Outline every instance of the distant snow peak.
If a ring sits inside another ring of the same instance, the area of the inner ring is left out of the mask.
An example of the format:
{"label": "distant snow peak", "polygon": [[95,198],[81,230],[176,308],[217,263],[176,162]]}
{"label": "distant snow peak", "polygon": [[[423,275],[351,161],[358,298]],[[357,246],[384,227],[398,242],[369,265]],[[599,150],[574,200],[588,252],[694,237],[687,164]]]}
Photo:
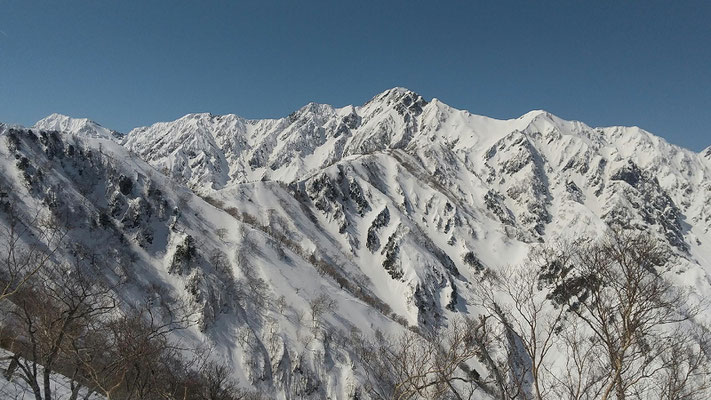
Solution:
{"label": "distant snow peak", "polygon": [[427,101],[420,95],[408,89],[401,87],[395,87],[385,91],[371,99],[366,105],[375,102],[385,103],[387,105],[401,105],[405,107],[410,107],[414,106],[418,107],[422,107],[427,104]]}
{"label": "distant snow peak", "polygon": [[[516,118],[502,120],[471,114],[403,88],[392,88],[359,106],[334,107],[313,102],[280,119],[249,120],[233,115],[194,114],[132,130],[119,144],[102,139],[113,132],[92,121],[54,114],[38,122],[33,130],[0,125],[0,217],[7,196],[16,196],[23,210],[40,210],[60,221],[71,221],[71,237],[77,244],[57,252],[59,259],[74,260],[88,250],[115,266],[110,275],[130,284],[126,298],[149,299],[157,306],[183,304],[196,313],[198,326],[184,335],[192,343],[212,342],[244,383],[278,398],[354,398],[363,361],[338,343],[353,343],[351,332],[361,332],[364,337],[397,336],[410,325],[428,333],[461,315],[476,319],[481,298],[469,283],[480,281],[486,272],[522,263],[538,243],[600,237],[612,226],[643,231],[668,244],[675,257],[666,270],[675,283],[696,290],[701,298],[711,297],[711,192],[711,146],[700,153],[682,149],[636,127],[592,128],[580,122],[563,120],[544,110],[535,110]],[[0,240],[9,221],[0,218]]]}
{"label": "distant snow peak", "polygon": [[110,139],[119,142],[123,139],[125,135],[117,131],[106,128],[94,121],[84,118],[74,118],[58,113],[54,113],[38,121],[34,124],[33,128],[47,130],[52,130],[74,134],[106,139]]}
{"label": "distant snow peak", "polygon": [[533,119],[537,117],[542,115],[550,117],[550,113],[546,111],[541,109],[536,109],[538,110],[532,110],[526,113],[519,117],[519,119]]}
{"label": "distant snow peak", "polygon": [[208,120],[221,117],[220,115],[216,115],[211,113],[212,112],[203,112],[199,113],[191,113],[187,114],[180,118],[178,119],[181,120]]}

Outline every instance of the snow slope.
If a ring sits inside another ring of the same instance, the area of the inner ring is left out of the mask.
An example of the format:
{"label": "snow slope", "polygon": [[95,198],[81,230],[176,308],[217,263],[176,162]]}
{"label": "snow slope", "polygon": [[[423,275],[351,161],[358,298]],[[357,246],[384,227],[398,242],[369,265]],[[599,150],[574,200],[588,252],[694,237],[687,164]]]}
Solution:
{"label": "snow slope", "polygon": [[74,118],[59,114],[54,113],[36,122],[32,128],[44,130],[52,130],[100,138],[111,139],[117,141],[122,141],[124,134],[104,127],[97,123],[86,118]]}
{"label": "snow slope", "polygon": [[[405,330],[389,313],[372,306],[365,287],[356,294],[342,289],[335,279],[338,268],[326,275],[317,268],[317,261],[296,247],[290,248],[255,222],[244,222],[209,204],[185,188],[175,184],[112,140],[47,131],[3,127],[0,136],[0,182],[0,197],[4,203],[20,205],[21,217],[28,221],[37,213],[56,222],[67,230],[67,245],[57,261],[94,262],[107,266],[104,275],[96,278],[123,285],[116,295],[131,304],[148,302],[177,309],[184,302],[192,311],[197,324],[177,338],[191,348],[211,342],[216,348],[212,353],[235,367],[236,376],[242,383],[261,391],[290,397],[347,397],[354,390],[356,381],[352,369],[352,350],[341,343],[357,331],[372,336],[377,331],[396,333]],[[326,295],[332,311],[318,316],[310,314],[310,301]],[[187,258],[176,255],[178,248],[189,244],[195,253]],[[7,224],[4,210],[0,223]]]}
{"label": "snow slope", "polygon": [[[281,119],[249,120],[233,115],[191,114],[178,119],[132,130],[120,144],[77,123],[37,123],[69,134],[63,135],[3,127],[2,185],[23,204],[80,221],[71,229],[75,243],[116,260],[115,277],[129,283],[123,296],[138,302],[152,295],[170,302],[185,299],[194,306],[201,324],[185,336],[194,343],[213,341],[243,382],[281,398],[347,398],[356,394],[359,380],[358,360],[349,348],[352,332],[396,334],[411,325],[423,330],[437,330],[457,315],[476,315],[471,286],[483,269],[521,262],[534,245],[563,238],[601,235],[610,224],[648,231],[675,250],[674,280],[703,298],[711,295],[711,153],[685,150],[636,127],[593,128],[577,121],[565,121],[545,111],[532,111],[516,119],[498,120],[451,108],[435,98],[428,102],[408,89],[394,88],[378,95],[364,105],[339,108],[312,103]],[[312,319],[310,303],[324,293],[334,300],[332,310]],[[176,249],[192,240],[198,252],[190,261],[176,258]],[[17,167],[24,156],[32,168]]]}
{"label": "snow slope", "polygon": [[[683,233],[682,219],[692,225],[708,216],[705,185],[709,178],[708,151],[699,154],[671,145],[662,139],[636,127],[592,128],[580,122],[565,121],[544,111],[533,111],[513,120],[497,120],[454,109],[436,99],[428,103],[421,96],[402,88],[394,88],[377,96],[362,106],[349,106],[337,109],[327,105],[310,104],[284,118],[276,120],[246,120],[233,115],[191,114],[175,121],[135,129],[128,134],[125,145],[169,176],[204,194],[247,182],[272,181],[294,184],[312,179],[338,164],[346,168],[361,156],[377,159],[374,164],[389,165],[388,157],[402,158],[396,164],[440,185],[446,195],[468,208],[485,208],[517,238],[529,242],[543,239],[546,230],[579,229],[589,226],[587,219],[602,222],[623,218],[632,223],[652,225],[680,250],[696,242],[696,234]],[[642,201],[654,202],[654,207],[642,207]],[[393,200],[395,193],[384,193]]]}

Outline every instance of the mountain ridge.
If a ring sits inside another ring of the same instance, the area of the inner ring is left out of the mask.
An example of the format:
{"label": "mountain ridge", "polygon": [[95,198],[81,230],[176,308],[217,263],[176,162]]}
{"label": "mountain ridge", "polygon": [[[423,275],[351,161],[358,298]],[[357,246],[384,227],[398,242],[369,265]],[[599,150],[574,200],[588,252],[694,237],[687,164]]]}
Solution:
{"label": "mountain ridge", "polygon": [[[448,105],[438,98],[433,98],[429,103],[440,104],[448,108],[468,114],[475,117],[496,121],[531,120],[538,116],[543,115],[561,122],[582,125],[590,129],[613,129],[618,128],[637,129],[657,137],[648,131],[636,126],[615,125],[600,127],[592,127],[580,121],[574,120],[565,120],[543,109],[534,109],[519,116],[507,119],[494,118],[482,115],[474,114],[466,110],[456,109]],[[35,123],[32,127],[43,129],[64,131],[78,133],[84,125],[104,128],[100,124],[87,118],[77,118],[57,113],[53,113]],[[132,129],[126,134],[106,128],[105,129],[120,136],[128,136],[131,132],[144,130],[155,125],[175,123],[182,120],[197,118],[220,119],[233,119],[252,124],[262,121],[280,121],[287,117],[267,118],[246,118],[234,113],[222,114],[214,114],[210,112],[199,112],[197,113],[189,113],[172,121],[163,121],[144,126],[140,126]],[[418,93],[403,87],[393,87],[374,96],[361,106],[351,105],[340,107],[335,107],[325,103],[310,102],[292,113],[292,115],[317,107],[323,107],[338,111],[361,108],[378,99],[390,98],[407,95],[422,98]],[[711,146],[698,152],[703,155],[711,152]],[[681,146],[670,143],[663,138],[658,137],[673,146],[686,150],[692,151]]]}
{"label": "mountain ridge", "polygon": [[32,127],[36,129],[52,130],[68,132],[91,136],[111,139],[117,141],[121,141],[125,135],[120,132],[106,128],[98,123],[87,118],[76,118],[57,113],[53,113],[35,123]]}
{"label": "mountain ridge", "polygon": [[[115,268],[136,292],[159,297],[168,304],[182,298],[199,314],[200,326],[189,333],[190,343],[212,342],[242,381],[283,398],[348,398],[361,378],[355,353],[333,343],[347,342],[350,332],[396,335],[408,328],[430,333],[445,327],[459,315],[476,317],[478,310],[473,286],[485,272],[525,262],[528,253],[539,245],[579,237],[599,237],[613,227],[646,232],[669,248],[674,261],[667,272],[669,280],[701,297],[711,295],[711,165],[702,154],[681,148],[636,127],[593,128],[576,121],[565,121],[541,109],[503,121],[455,109],[436,99],[427,102],[418,94],[398,87],[375,96],[363,105],[336,108],[311,102],[287,117],[255,121],[232,115],[190,114],[173,121],[134,129],[121,142],[85,129],[83,125],[50,125],[50,130],[0,126],[3,158],[1,188],[25,204],[53,215],[71,215],[72,238],[82,247],[109,254],[121,264]],[[333,300],[333,310],[310,321],[310,304],[322,294]],[[57,133],[53,126],[78,128]]]}

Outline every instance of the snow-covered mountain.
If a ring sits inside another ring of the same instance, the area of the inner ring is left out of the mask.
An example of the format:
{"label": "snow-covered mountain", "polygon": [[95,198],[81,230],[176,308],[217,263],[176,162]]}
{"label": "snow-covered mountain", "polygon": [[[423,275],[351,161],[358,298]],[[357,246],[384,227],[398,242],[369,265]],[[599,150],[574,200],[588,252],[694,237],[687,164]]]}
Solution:
{"label": "snow-covered mountain", "polygon": [[[582,123],[562,120],[544,111],[533,111],[513,120],[497,120],[454,109],[435,99],[428,103],[420,96],[403,88],[394,88],[375,97],[363,106],[336,108],[326,105],[310,104],[284,118],[276,120],[246,120],[234,115],[191,114],[172,122],[135,129],[128,134],[125,146],[174,179],[184,183],[201,193],[208,194],[249,182],[274,181],[291,184],[314,182],[330,169],[343,169],[347,176],[354,166],[370,160],[373,176],[389,177],[377,171],[390,163],[398,166],[387,173],[399,176],[402,169],[419,175],[420,187],[438,184],[435,190],[471,213],[484,209],[522,240],[530,242],[542,238],[547,229],[560,232],[562,224],[578,224],[580,228],[589,227],[583,215],[602,222],[617,219],[639,224],[653,225],[681,250],[695,242],[697,237],[682,238],[681,218],[706,220],[708,194],[703,184],[708,178],[708,151],[699,155],[671,144],[637,127],[592,128]],[[398,187],[388,187],[383,194],[391,200],[409,199],[407,195],[387,192]],[[374,182],[366,176],[364,185],[372,187]],[[641,206],[646,202],[656,204],[650,208]]]}
{"label": "snow-covered mountain", "polygon": [[111,139],[117,141],[121,141],[125,135],[117,131],[106,128],[97,123],[86,118],[74,118],[60,114],[54,113],[36,122],[33,128],[37,129],[55,131],[66,132],[94,137]]}
{"label": "snow-covered mountain", "polygon": [[[441,328],[455,315],[477,315],[472,285],[483,270],[521,262],[535,244],[585,235],[598,236],[611,224],[653,233],[676,253],[674,280],[700,296],[711,296],[711,148],[696,154],[635,127],[594,128],[577,121],[565,121],[545,111],[532,111],[516,119],[498,120],[451,108],[435,98],[429,102],[407,89],[395,88],[378,95],[364,105],[339,108],[312,103],[279,120],[248,120],[235,115],[189,114],[177,120],[134,129],[119,143],[113,132],[93,122],[54,115],[38,122],[32,130],[1,126],[2,144],[1,190],[28,208],[66,219],[74,246],[63,255],[71,258],[79,251],[96,252],[117,265],[111,279],[129,282],[124,296],[139,301],[147,296],[168,303],[186,298],[200,316],[200,325],[186,336],[192,342],[213,341],[242,381],[281,398],[349,398],[356,395],[359,379],[358,360],[348,345],[355,331],[367,336],[398,333],[413,326],[425,331]],[[333,301],[323,315],[312,317],[310,304],[324,294]]]}
{"label": "snow-covered mountain", "polygon": [[[5,227],[9,222],[8,210],[12,209],[23,220],[29,222],[38,218],[51,221],[66,233],[65,245],[56,256],[58,262],[82,263],[89,262],[109,266],[106,274],[96,278],[114,285],[121,282],[120,298],[132,304],[149,302],[157,307],[179,307],[185,302],[194,313],[198,324],[191,330],[181,333],[180,340],[187,347],[197,347],[209,341],[216,346],[214,354],[235,367],[235,378],[266,393],[285,393],[298,397],[307,393],[318,399],[328,393],[344,396],[354,385],[349,351],[329,342],[333,337],[347,337],[353,328],[372,336],[377,328],[385,332],[398,332],[404,329],[386,309],[386,305],[372,294],[367,278],[346,270],[344,266],[327,264],[319,253],[313,254],[247,217],[247,210],[242,213],[215,208],[187,189],[176,184],[112,140],[50,131],[38,131],[0,126],[2,169],[0,175],[1,222]],[[308,312],[310,301],[326,297],[329,309],[338,310],[317,317]],[[323,327],[329,327],[329,339],[323,339]],[[354,291],[356,279],[363,286]],[[341,285],[347,285],[351,290],[343,290]]]}

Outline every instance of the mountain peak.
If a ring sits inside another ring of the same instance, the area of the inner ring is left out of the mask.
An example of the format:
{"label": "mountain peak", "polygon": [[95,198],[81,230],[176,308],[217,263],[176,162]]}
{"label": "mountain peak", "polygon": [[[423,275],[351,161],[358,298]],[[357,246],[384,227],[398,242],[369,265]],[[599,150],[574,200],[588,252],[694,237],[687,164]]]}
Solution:
{"label": "mountain peak", "polygon": [[377,95],[371,99],[368,103],[375,101],[380,101],[397,100],[405,98],[410,98],[414,100],[419,99],[426,103],[421,95],[413,91],[403,87],[394,87]]}
{"label": "mountain peak", "polygon": [[362,106],[365,108],[369,108],[376,111],[376,112],[382,108],[391,108],[402,114],[408,109],[414,112],[415,115],[419,114],[424,106],[429,103],[420,95],[408,89],[400,87],[395,87],[378,94]]}
{"label": "mountain peak", "polygon": [[703,157],[707,159],[711,160],[711,146],[710,146],[701,151],[702,157]]}
{"label": "mountain peak", "polygon": [[519,120],[529,121],[531,123],[538,121],[547,121],[556,124],[572,124],[579,123],[579,121],[571,120],[565,120],[550,112],[542,109],[535,109],[537,110],[532,110],[518,117]]}
{"label": "mountain peak", "polygon": [[90,121],[86,118],[73,118],[69,116],[63,114],[57,113],[53,113],[38,121],[33,125],[36,127],[42,127],[48,125],[57,125],[66,124],[71,121],[81,123],[87,123]]}
{"label": "mountain peak", "polygon": [[401,87],[398,86],[394,87],[385,91],[385,93],[397,93],[401,94],[414,93],[414,91],[411,91],[411,90],[404,87]]}
{"label": "mountain peak", "polygon": [[201,112],[197,113],[189,113],[177,119],[179,120],[183,120],[183,121],[195,119],[196,120],[209,119],[214,117],[213,113],[207,112]]}
{"label": "mountain peak", "polygon": [[72,118],[66,115],[58,113],[51,113],[51,114],[42,119],[41,121],[46,120],[53,119],[51,120],[60,119],[67,119]]}
{"label": "mountain peak", "polygon": [[98,123],[87,118],[75,118],[65,115],[57,113],[53,113],[36,122],[33,127],[37,129],[49,130],[53,130],[75,134],[83,135],[120,141],[125,135],[121,133],[104,127]]}
{"label": "mountain peak", "polygon": [[326,112],[333,112],[333,106],[326,104],[319,103],[315,102],[310,102],[297,110],[293,114],[317,113]]}
{"label": "mountain peak", "polygon": [[552,114],[544,110],[540,109],[536,109],[528,112],[519,117],[519,119],[534,119],[540,116],[551,117]]}

